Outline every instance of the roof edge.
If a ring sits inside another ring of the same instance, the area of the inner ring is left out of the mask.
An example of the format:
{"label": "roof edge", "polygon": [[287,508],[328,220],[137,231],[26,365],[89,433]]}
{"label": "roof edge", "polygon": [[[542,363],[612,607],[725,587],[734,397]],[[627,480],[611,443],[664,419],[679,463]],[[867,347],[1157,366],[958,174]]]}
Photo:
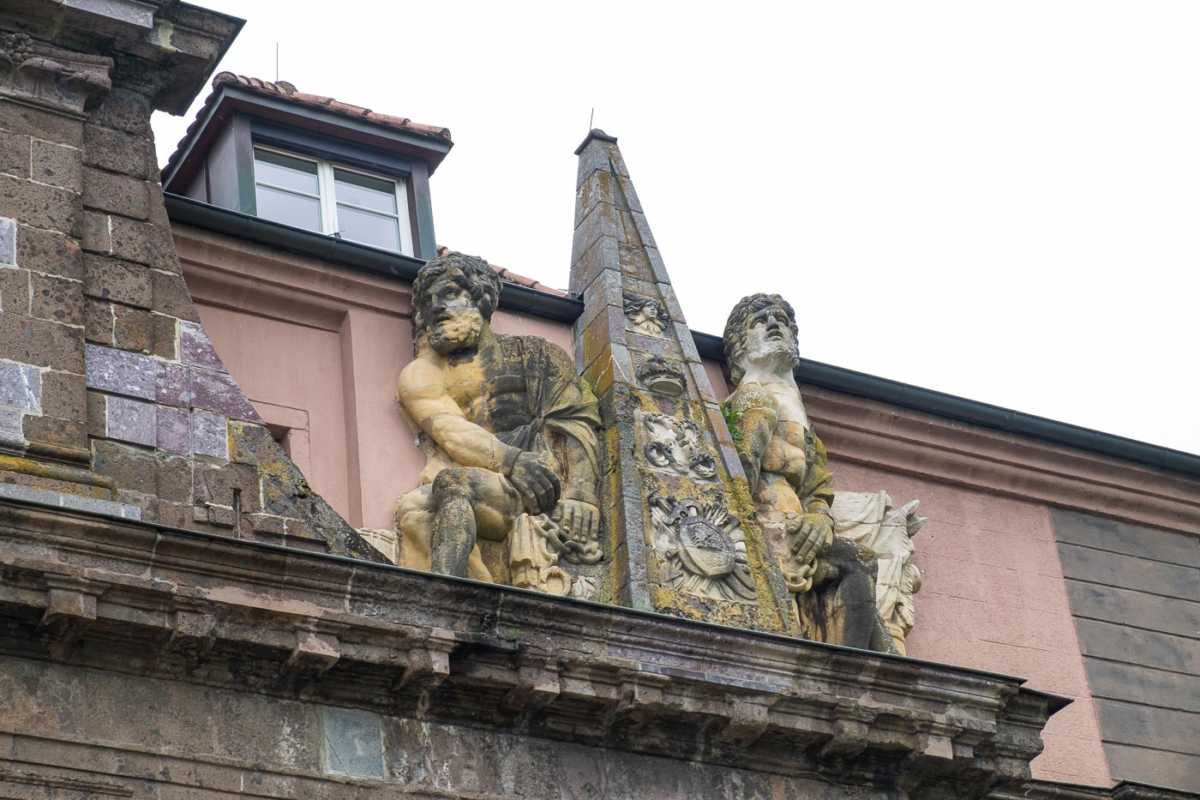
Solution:
{"label": "roof edge", "polygon": [[[1001,432],[1010,433],[1200,479],[1200,456],[944,393],[803,358],[796,370],[799,382]],[[411,282],[424,261],[269,221],[174,194],[165,193],[166,208],[171,221],[274,246],[295,253],[323,258],[342,266],[385,277]],[[510,282],[503,282],[501,308],[571,325],[583,312],[584,305],[577,297],[557,295]],[[714,335],[692,331],[700,356],[724,363],[723,339]]]}

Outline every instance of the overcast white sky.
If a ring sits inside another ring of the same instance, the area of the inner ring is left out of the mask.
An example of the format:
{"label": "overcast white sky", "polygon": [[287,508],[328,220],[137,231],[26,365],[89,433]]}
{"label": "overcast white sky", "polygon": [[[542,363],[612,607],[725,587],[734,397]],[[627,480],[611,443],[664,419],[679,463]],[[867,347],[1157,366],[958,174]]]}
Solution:
{"label": "overcast white sky", "polygon": [[[268,79],[275,78],[275,43],[281,45],[280,76],[304,90],[450,128],[457,145],[431,180],[438,241],[554,285],[567,286],[572,229],[575,157],[593,106],[596,125],[617,136],[692,329],[718,334],[735,299],[752,291],[779,291],[800,311],[802,354],[812,359],[1200,454],[1196,327],[1200,274],[1200,3],[1052,0],[992,2],[554,3],[200,0],[249,21],[220,68]],[[172,151],[188,119],[156,115],[160,161]]]}

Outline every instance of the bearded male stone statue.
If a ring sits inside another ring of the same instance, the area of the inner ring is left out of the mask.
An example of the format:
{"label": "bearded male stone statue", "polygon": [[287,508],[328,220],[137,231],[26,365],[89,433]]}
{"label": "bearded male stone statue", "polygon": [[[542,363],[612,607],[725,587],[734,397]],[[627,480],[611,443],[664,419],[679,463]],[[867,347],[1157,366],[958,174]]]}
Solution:
{"label": "bearded male stone statue", "polygon": [[[427,262],[412,285],[416,356],[400,373],[397,399],[420,432],[420,442],[428,460],[419,485],[397,504],[396,525],[401,537],[401,564],[409,567],[566,594],[572,591],[572,576],[558,565],[561,558],[576,564],[599,561],[599,513],[597,499],[599,413],[594,395],[576,377],[571,360],[562,349],[538,337],[497,335],[489,324],[500,295],[500,278],[484,260],[457,253],[447,253]],[[484,560],[479,541],[496,542],[506,557]]]}
{"label": "bearded male stone statue", "polygon": [[726,356],[734,389],[723,407],[757,507],[758,519],[790,591],[795,594],[802,631],[810,638],[847,646],[891,652],[895,649],[875,607],[875,558],[870,549],[837,536],[831,509],[834,497],[825,448],[811,428],[793,372],[798,360],[798,330],[793,308],[779,295],[756,294],[742,299],[731,312],[724,334]]}

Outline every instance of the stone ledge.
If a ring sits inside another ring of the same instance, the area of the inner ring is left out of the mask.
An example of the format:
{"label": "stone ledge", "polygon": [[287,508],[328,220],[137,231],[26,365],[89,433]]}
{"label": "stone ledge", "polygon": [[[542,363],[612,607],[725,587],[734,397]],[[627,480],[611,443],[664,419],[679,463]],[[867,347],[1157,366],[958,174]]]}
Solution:
{"label": "stone ledge", "polygon": [[[980,797],[993,787],[1023,783],[1041,746],[1039,732],[1062,699],[1021,688],[1019,679],[672,618],[204,534],[0,502],[0,563],[7,576],[0,588],[0,613],[29,635],[0,642],[0,651],[32,655],[83,665],[228,686],[239,690],[369,709],[378,713],[789,775],[811,774],[842,784],[903,786],[909,792],[953,785],[956,797]],[[42,623],[52,591],[66,580],[83,580],[95,602],[95,619],[75,619],[65,642]],[[237,681],[221,665],[233,661],[243,665]]]}

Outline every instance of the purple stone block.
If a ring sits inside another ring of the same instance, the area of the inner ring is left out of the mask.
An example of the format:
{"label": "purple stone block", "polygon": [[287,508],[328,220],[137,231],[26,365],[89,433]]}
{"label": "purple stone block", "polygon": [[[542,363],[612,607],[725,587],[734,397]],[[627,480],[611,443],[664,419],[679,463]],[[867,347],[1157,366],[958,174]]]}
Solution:
{"label": "purple stone block", "polygon": [[0,361],[0,405],[40,414],[41,410],[41,373],[37,368],[26,364],[10,361]]}
{"label": "purple stone block", "polygon": [[180,364],[168,362],[161,365],[161,373],[156,395],[157,402],[161,404],[186,408],[191,405],[191,392],[189,386],[189,380],[188,369]]}
{"label": "purple stone block", "polygon": [[87,343],[85,351],[87,387],[150,400],[155,399],[161,370],[160,363],[151,357],[136,353]]}
{"label": "purple stone block", "polygon": [[180,358],[184,364],[222,371],[226,371],[210,340],[204,331],[201,325],[193,322],[181,321],[179,330]]}
{"label": "purple stone block", "polygon": [[191,453],[190,437],[191,421],[189,412],[185,409],[177,408],[159,407],[158,412],[157,445],[159,449],[176,454],[187,455]]}
{"label": "purple stone block", "polygon": [[229,417],[243,420],[261,422],[260,418],[254,408],[244,396],[233,378],[227,373],[195,367],[189,369],[189,385],[192,407],[217,412]]}
{"label": "purple stone block", "polygon": [[155,446],[157,442],[157,407],[153,404],[116,396],[107,397],[106,408],[106,433],[109,438],[142,445]]}
{"label": "purple stone block", "polygon": [[227,419],[223,416],[202,411],[193,411],[191,418],[191,451],[196,454],[210,456],[227,460],[228,456],[228,444]]}

